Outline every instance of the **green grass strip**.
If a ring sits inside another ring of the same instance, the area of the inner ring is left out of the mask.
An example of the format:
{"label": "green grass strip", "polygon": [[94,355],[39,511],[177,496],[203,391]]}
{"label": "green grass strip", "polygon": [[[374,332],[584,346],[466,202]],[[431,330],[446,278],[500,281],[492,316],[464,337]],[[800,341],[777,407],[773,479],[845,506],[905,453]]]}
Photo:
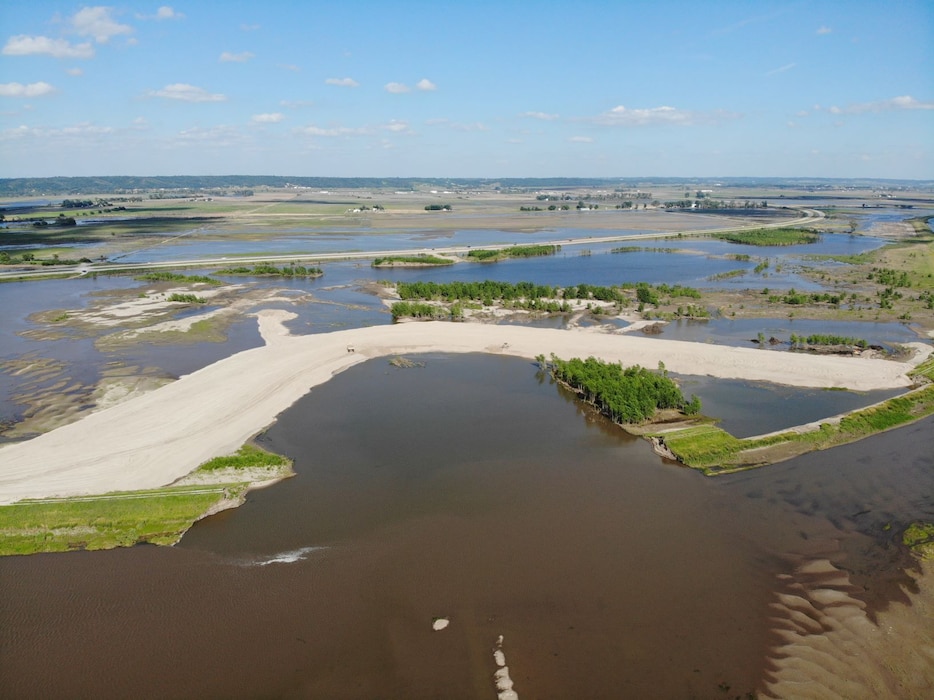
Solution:
{"label": "green grass strip", "polygon": [[85,549],[92,550],[128,546],[143,542],[168,545],[173,543],[206,511],[224,497],[224,488],[214,486],[207,488],[151,491],[126,494],[112,494],[92,499],[65,499],[50,501],[26,501],[0,507],[0,555],[24,554]]}
{"label": "green grass strip", "polygon": [[[934,413],[934,383],[868,408],[852,412],[836,423],[821,423],[818,429],[802,432],[791,430],[763,437],[740,439],[721,429],[711,425],[694,426],[680,430],[655,434],[664,439],[665,445],[687,466],[698,469],[709,475],[759,466],[817,449],[824,449],[856,441],[868,436],[921,419]],[[783,455],[767,453],[769,447],[784,448]],[[921,366],[928,372],[934,372],[934,361],[929,367]]]}

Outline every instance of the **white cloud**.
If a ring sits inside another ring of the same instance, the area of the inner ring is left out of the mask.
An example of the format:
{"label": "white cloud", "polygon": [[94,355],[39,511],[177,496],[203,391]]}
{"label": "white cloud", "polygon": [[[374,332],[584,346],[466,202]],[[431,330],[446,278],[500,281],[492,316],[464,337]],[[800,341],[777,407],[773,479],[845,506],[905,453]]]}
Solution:
{"label": "white cloud", "polygon": [[569,142],[576,143],[591,143],[595,140],[593,138],[586,136],[573,136],[568,139]]}
{"label": "white cloud", "polygon": [[764,75],[769,76],[785,72],[792,69],[796,67],[797,63],[790,63],[769,71]]}
{"label": "white cloud", "polygon": [[395,82],[391,82],[385,85],[385,90],[393,94],[401,94],[410,92],[411,88],[404,84]]}
{"label": "white cloud", "polygon": [[45,82],[40,82],[25,84],[14,82],[9,83],[0,84],[0,97],[37,97],[47,95],[55,92],[55,88],[51,85]]}
{"label": "white cloud", "polygon": [[84,73],[83,69],[76,67],[66,69],[66,74],[73,76],[80,76]]}
{"label": "white cloud", "polygon": [[353,128],[340,126],[325,128],[314,125],[310,125],[296,129],[297,133],[303,134],[311,136],[328,137],[353,136],[369,134],[371,130],[365,127],[361,127]]}
{"label": "white cloud", "polygon": [[58,58],[92,58],[95,54],[95,50],[90,42],[73,45],[65,39],[54,39],[43,36],[18,35],[9,38],[1,53],[5,55],[37,55],[46,54]]}
{"label": "white cloud", "polygon": [[906,95],[878,101],[852,104],[842,108],[835,106],[830,107],[828,111],[833,114],[858,114],[874,112],[914,110],[934,110],[934,102],[922,102],[911,96]]}
{"label": "white cloud", "polygon": [[188,84],[177,83],[168,85],[160,90],[150,91],[148,96],[191,102],[218,102],[227,100],[226,95],[215,93],[209,93],[206,89]]}
{"label": "white cloud", "polygon": [[174,141],[169,145],[180,147],[204,146],[211,147],[231,147],[243,145],[245,141],[244,137],[236,127],[225,125],[219,125],[210,127],[195,127],[178,131]]}
{"label": "white cloud", "polygon": [[344,87],[350,87],[355,88],[359,86],[359,83],[355,80],[349,77],[343,78],[328,78],[325,80],[325,84]]}
{"label": "white cloud", "polygon": [[459,123],[451,123],[451,128],[458,131],[467,132],[488,131],[489,127],[479,122],[470,123],[470,124]]}
{"label": "white cloud", "polygon": [[156,17],[160,20],[171,19],[177,19],[184,18],[184,14],[176,12],[171,6],[159,6]]}
{"label": "white cloud", "polygon": [[102,6],[85,7],[78,11],[70,20],[75,32],[81,36],[92,36],[97,43],[107,43],[113,36],[133,33],[132,27],[117,22],[110,16],[111,8]]}
{"label": "white cloud", "polygon": [[416,89],[423,91],[433,91],[437,89],[437,86],[429,80],[424,78],[416,84]]}
{"label": "white cloud", "polygon": [[98,126],[87,122],[60,128],[32,127],[23,125],[2,131],[1,139],[9,141],[20,139],[40,139],[44,141],[90,137],[111,134],[117,130],[109,126]]}
{"label": "white cloud", "polygon": [[738,115],[720,111],[706,113],[683,110],[668,106],[662,106],[650,108],[631,109],[621,105],[587,120],[605,126],[637,127],[659,125],[672,125],[689,126],[704,123],[712,123],[726,119],[734,118]]}
{"label": "white cloud", "polygon": [[832,33],[832,29],[826,26],[822,26],[817,29],[816,33],[819,35],[825,35],[831,33]]}
{"label": "white cloud", "polygon": [[261,24],[248,24],[244,23],[239,26],[242,31],[256,31],[261,28]]}
{"label": "white cloud", "polygon": [[383,129],[395,133],[411,133],[411,131],[408,123],[404,121],[393,120],[381,127]]}
{"label": "white cloud", "polygon": [[299,66],[295,64],[277,64],[282,68],[294,72],[298,72],[301,70]]}
{"label": "white cloud", "polygon": [[281,113],[263,113],[254,115],[251,119],[251,123],[260,124],[278,123],[284,120],[284,115]]}
{"label": "white cloud", "polygon": [[293,108],[309,107],[314,105],[314,102],[310,100],[281,100],[279,105],[288,108]]}
{"label": "white cloud", "polygon": [[155,14],[151,15],[143,14],[136,14],[136,18],[142,20],[154,20],[158,21],[176,19],[182,19],[186,16],[184,14],[176,11],[170,6],[160,6]]}
{"label": "white cloud", "polygon": [[252,52],[246,51],[239,53],[234,53],[226,51],[220,54],[219,61],[222,62],[247,62],[255,56]]}
{"label": "white cloud", "polygon": [[525,112],[519,115],[523,117],[547,121],[551,121],[559,119],[559,114],[553,114],[536,111],[531,111],[529,112]]}

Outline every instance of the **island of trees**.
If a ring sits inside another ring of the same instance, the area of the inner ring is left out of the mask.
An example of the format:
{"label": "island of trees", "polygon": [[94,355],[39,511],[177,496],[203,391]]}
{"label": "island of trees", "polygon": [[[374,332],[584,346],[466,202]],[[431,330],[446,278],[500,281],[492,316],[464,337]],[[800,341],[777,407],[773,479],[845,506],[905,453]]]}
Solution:
{"label": "island of trees", "polygon": [[654,372],[638,365],[624,368],[620,363],[610,363],[591,357],[584,360],[577,358],[563,360],[552,354],[550,363],[546,363],[543,354],[537,358],[541,367],[549,367],[552,376],[559,382],[574,391],[581,399],[594,406],[616,423],[631,424],[651,421],[659,410],[674,409],[690,416],[698,414],[701,408],[700,398],[694,396],[687,402],[678,386],[662,367],[660,372]]}

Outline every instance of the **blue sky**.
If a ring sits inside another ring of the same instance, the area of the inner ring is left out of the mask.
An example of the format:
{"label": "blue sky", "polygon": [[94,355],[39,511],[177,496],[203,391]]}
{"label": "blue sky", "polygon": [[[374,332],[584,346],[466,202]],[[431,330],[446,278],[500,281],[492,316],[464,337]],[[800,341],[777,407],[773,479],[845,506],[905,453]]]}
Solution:
{"label": "blue sky", "polygon": [[0,177],[106,175],[239,174],[401,177],[734,176],[934,178],[934,4],[931,0],[743,2],[486,0],[386,1],[181,0],[170,5],[140,2],[100,5],[44,0],[5,0],[0,8]]}

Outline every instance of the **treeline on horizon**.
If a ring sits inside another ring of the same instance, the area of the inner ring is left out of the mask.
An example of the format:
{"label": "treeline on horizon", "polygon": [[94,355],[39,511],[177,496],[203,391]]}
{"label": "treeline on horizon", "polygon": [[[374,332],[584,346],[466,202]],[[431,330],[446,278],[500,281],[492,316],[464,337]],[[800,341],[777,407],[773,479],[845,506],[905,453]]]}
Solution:
{"label": "treeline on horizon", "polygon": [[402,178],[354,177],[301,177],[258,175],[224,175],[202,176],[175,175],[171,176],[100,176],[21,178],[0,178],[0,197],[35,196],[57,196],[161,190],[207,190],[227,188],[253,188],[260,187],[283,188],[289,186],[331,189],[354,188],[414,190],[421,186],[452,188],[498,188],[502,189],[531,188],[536,189],[559,188],[677,185],[692,186],[716,182],[729,187],[814,187],[838,186],[869,187],[877,185],[892,186],[931,187],[934,181],[884,179],[731,177],[691,178],[661,177],[610,177],[588,178],[562,177],[521,178]]}

